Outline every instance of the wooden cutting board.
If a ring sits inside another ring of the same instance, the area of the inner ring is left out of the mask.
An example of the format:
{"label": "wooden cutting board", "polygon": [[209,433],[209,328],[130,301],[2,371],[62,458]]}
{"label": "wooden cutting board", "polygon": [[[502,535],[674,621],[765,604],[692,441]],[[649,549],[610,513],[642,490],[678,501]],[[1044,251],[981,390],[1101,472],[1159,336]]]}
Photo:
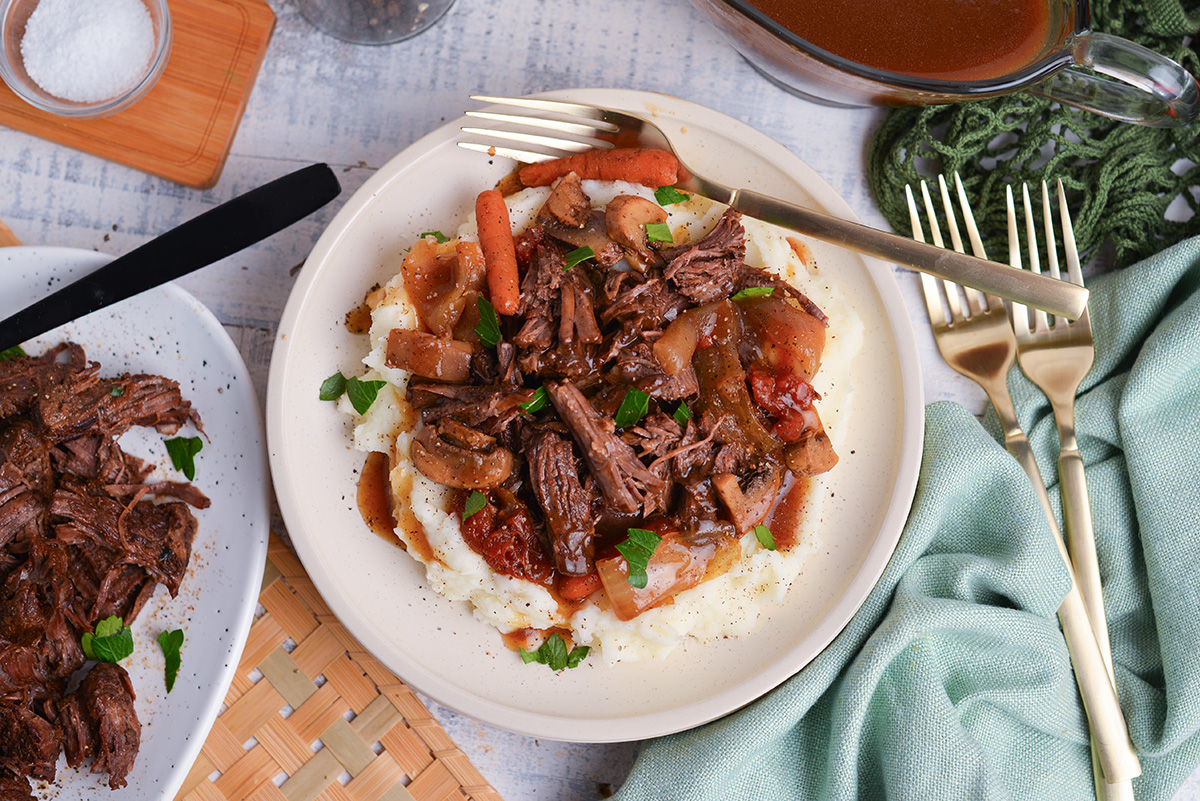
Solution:
{"label": "wooden cutting board", "polygon": [[173,46],[165,71],[151,91],[134,105],[111,116],[88,120],[66,120],[31,107],[0,82],[0,124],[151,173],[190,187],[209,188],[218,180],[274,27],[276,17],[264,0],[168,0],[173,28]]}

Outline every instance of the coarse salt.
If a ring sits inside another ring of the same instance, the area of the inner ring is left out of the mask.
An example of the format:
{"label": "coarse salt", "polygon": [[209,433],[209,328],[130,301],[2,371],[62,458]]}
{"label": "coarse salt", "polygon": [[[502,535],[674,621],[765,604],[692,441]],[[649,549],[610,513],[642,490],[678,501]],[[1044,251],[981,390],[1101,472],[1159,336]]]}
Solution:
{"label": "coarse salt", "polygon": [[97,102],[117,97],[135,86],[145,73],[154,52],[156,42],[153,22],[142,0],[41,0],[28,19],[21,43],[21,53],[25,68],[32,80],[46,92],[61,99],[76,102]]}

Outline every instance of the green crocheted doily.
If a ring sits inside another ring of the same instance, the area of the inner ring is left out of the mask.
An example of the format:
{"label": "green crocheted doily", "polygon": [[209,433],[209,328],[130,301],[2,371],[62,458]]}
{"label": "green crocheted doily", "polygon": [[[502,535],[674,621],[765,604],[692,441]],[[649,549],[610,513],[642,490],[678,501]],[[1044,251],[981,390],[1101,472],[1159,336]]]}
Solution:
{"label": "green crocheted doily", "polygon": [[[903,187],[938,175],[960,172],[991,256],[1003,261],[1006,248],[1005,184],[1030,183],[1031,196],[1042,180],[1061,179],[1066,187],[1080,250],[1086,254],[1110,242],[1116,266],[1126,265],[1200,231],[1200,215],[1195,215],[1200,196],[1200,124],[1178,129],[1161,129],[1118,123],[1025,93],[959,105],[890,110],[869,148],[869,181],[878,206],[896,231],[911,232]],[[1200,76],[1200,60],[1191,37],[1200,31],[1200,0],[1093,0],[1092,29],[1130,38],[1177,61]]]}

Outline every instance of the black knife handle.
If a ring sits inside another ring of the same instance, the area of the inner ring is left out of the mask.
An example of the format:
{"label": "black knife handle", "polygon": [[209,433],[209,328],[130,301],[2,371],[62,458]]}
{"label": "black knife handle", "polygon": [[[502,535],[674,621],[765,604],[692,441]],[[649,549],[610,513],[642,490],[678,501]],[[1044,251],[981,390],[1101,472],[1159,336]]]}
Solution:
{"label": "black knife handle", "polygon": [[327,164],[314,164],[260,186],[209,210],[38,301],[0,323],[0,351],[34,338],[70,321],[180,277],[244,249],[308,216],[338,195],[342,187]]}

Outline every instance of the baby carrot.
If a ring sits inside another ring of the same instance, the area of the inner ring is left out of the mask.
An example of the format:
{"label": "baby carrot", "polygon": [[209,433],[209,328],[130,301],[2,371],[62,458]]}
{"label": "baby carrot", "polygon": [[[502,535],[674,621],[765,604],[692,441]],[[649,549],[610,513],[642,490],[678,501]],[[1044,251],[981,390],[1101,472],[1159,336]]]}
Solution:
{"label": "baby carrot", "polygon": [[519,279],[514,240],[507,207],[499,190],[491,189],[479,193],[476,202],[476,216],[480,247],[483,251],[487,280],[491,302],[498,314],[513,315],[519,311],[520,305]]}
{"label": "baby carrot", "polygon": [[525,186],[546,186],[567,173],[574,172],[582,179],[605,180],[619,180],[651,187],[670,186],[679,180],[680,166],[677,159],[670,153],[660,150],[636,148],[619,148],[611,150],[593,150],[550,161],[523,166],[518,173],[522,182]]}
{"label": "baby carrot", "polygon": [[571,601],[580,600],[590,595],[602,587],[602,582],[597,571],[580,577],[571,576],[563,577],[560,581],[558,587],[559,596],[564,600]]}

